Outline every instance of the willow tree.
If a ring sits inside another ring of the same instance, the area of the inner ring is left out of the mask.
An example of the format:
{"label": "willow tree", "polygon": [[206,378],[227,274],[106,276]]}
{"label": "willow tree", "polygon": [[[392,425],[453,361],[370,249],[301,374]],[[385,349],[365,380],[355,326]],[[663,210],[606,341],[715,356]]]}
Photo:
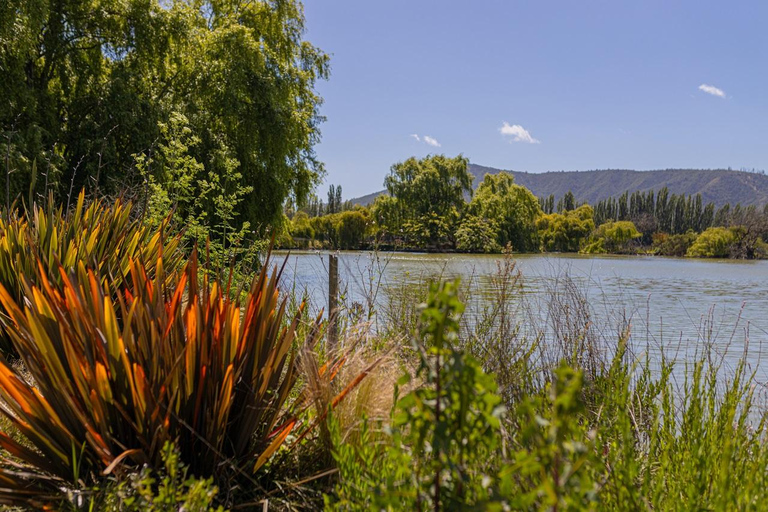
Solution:
{"label": "willow tree", "polygon": [[380,217],[390,219],[390,224],[384,227],[391,232],[402,232],[411,237],[411,242],[421,246],[453,245],[457,226],[466,204],[465,197],[472,194],[472,176],[468,171],[468,160],[461,155],[452,158],[441,155],[433,155],[422,159],[411,158],[393,165],[384,183],[391,200],[383,200],[377,204],[377,210],[387,211]]}
{"label": "willow tree", "polygon": [[[190,156],[204,167],[195,182],[226,175],[237,180],[220,186],[234,190],[253,189],[238,201],[232,214],[263,228],[280,218],[282,204],[290,196],[300,204],[324,172],[312,149],[319,138],[321,98],[315,93],[315,82],[328,76],[328,56],[305,40],[303,5],[295,0],[271,0],[247,2],[223,0],[8,0],[0,5],[0,99],[0,129],[11,178],[10,197],[27,192],[32,184],[37,195],[53,191],[61,199],[72,189],[86,187],[100,194],[139,189],[148,177],[135,168],[140,155],[162,187],[162,176],[171,174],[150,164],[160,144],[164,144],[162,129],[180,114],[197,140],[189,149]],[[39,176],[33,181],[33,161]]]}
{"label": "willow tree", "polygon": [[503,247],[510,243],[514,250],[524,252],[537,252],[539,248],[538,233],[536,226],[537,219],[543,214],[538,199],[525,187],[515,184],[513,175],[506,172],[500,172],[496,174],[486,174],[475,193],[469,207],[469,212],[473,215],[493,221],[498,225],[498,244]]}

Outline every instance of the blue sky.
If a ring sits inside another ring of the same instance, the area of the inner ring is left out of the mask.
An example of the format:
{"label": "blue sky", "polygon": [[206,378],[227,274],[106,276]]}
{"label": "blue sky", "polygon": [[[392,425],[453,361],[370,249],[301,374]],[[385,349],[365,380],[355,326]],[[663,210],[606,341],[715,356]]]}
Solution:
{"label": "blue sky", "polygon": [[308,40],[331,55],[331,78],[317,87],[325,102],[321,111],[326,118],[317,152],[327,169],[326,182],[318,191],[323,198],[328,183],[342,184],[345,199],[379,190],[391,164],[412,157],[433,153],[463,154],[476,164],[532,172],[610,168],[653,169],[679,167],[712,168],[724,167],[768,169],[768,1],[549,1],[305,0]]}

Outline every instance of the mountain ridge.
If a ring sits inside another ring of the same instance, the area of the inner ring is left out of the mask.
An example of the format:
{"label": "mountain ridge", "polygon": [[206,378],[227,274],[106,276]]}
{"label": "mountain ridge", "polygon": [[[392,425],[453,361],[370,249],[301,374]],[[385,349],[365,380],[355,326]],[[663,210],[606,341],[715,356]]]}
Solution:
{"label": "mountain ridge", "polygon": [[[476,189],[485,174],[493,174],[504,171],[513,174],[516,183],[524,186],[540,197],[554,194],[557,200],[570,190],[579,202],[595,203],[601,200],[619,196],[625,192],[658,190],[666,186],[671,194],[702,194],[703,203],[713,202],[718,207],[726,203],[761,206],[768,203],[768,176],[757,173],[724,169],[670,169],[641,171],[625,169],[612,169],[581,171],[555,171],[535,173],[499,169],[470,163],[468,169],[474,177],[473,185]],[[382,190],[349,200],[354,204],[368,205],[386,191]]]}

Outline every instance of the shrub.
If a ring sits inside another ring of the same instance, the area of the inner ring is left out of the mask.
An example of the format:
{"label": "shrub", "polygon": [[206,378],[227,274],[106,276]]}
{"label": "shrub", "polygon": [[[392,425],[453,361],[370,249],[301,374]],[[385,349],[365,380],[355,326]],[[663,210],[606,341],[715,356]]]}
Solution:
{"label": "shrub", "polygon": [[338,214],[338,222],[337,227],[339,247],[343,249],[359,249],[365,240],[366,233],[370,219],[370,216],[367,210],[354,210],[342,212]]}
{"label": "shrub", "polygon": [[170,512],[182,510],[190,512],[224,512],[222,507],[215,508],[213,504],[218,490],[213,484],[213,479],[197,479],[188,475],[188,467],[179,461],[179,451],[170,443],[165,443],[162,452],[163,467],[158,472],[146,467],[122,480],[107,486],[104,490],[96,489],[96,496],[90,499],[91,509],[131,512]]}
{"label": "shrub", "polygon": [[468,207],[469,212],[480,217],[494,220],[499,230],[498,243],[502,247],[510,243],[514,250],[521,252],[538,252],[540,245],[535,222],[542,212],[538,201],[531,191],[522,186],[514,184],[514,178],[512,174],[505,172],[495,174],[486,174],[473,195]]}
{"label": "shrub", "polygon": [[576,209],[567,211],[563,214],[555,213],[541,216],[536,222],[543,250],[547,251],[568,252],[577,252],[590,232],[594,229],[593,212],[592,208],[586,204]]}
{"label": "shrub", "polygon": [[[30,500],[45,500],[97,480],[101,472],[121,474],[126,466],[146,463],[155,468],[163,467],[163,445],[171,440],[178,445],[180,459],[196,476],[215,476],[219,484],[237,481],[260,470],[290,435],[312,427],[298,421],[291,406],[301,399],[301,388],[297,388],[298,364],[297,346],[310,347],[319,339],[318,319],[303,340],[297,337],[303,304],[287,325],[284,319],[287,299],[279,300],[279,272],[268,273],[266,263],[253,281],[242,306],[219,282],[204,279],[198,284],[198,259],[194,253],[177,280],[167,281],[162,259],[157,260],[154,279],[141,261],[131,260],[124,289],[104,285],[97,272],[80,262],[75,272],[68,273],[59,266],[62,285],[59,291],[44,273],[39,284],[26,283],[27,304],[22,308],[8,291],[0,288],[0,300],[8,315],[3,321],[31,379],[0,360],[0,396],[3,414],[22,440],[0,431],[0,445],[22,465],[23,473],[0,468],[0,502],[28,504]],[[333,359],[321,371],[335,376],[339,364]]]}
{"label": "shrub", "polygon": [[294,222],[295,236],[306,235],[310,233],[317,239],[333,249],[359,249],[365,240],[370,222],[370,214],[368,210],[363,208],[325,215],[306,220],[306,214],[297,213]]}
{"label": "shrub", "polygon": [[713,227],[707,229],[698,236],[695,241],[687,251],[686,255],[690,257],[703,257],[724,258],[729,256],[731,246],[736,240],[736,236],[733,229],[721,227]]}
{"label": "shrub", "polygon": [[655,254],[666,256],[682,257],[686,255],[687,251],[697,238],[697,234],[690,230],[684,234],[670,235],[663,233],[654,233],[653,238],[652,247]]}
{"label": "shrub", "polygon": [[295,214],[291,222],[290,229],[290,233],[293,237],[306,239],[310,239],[314,238],[315,234],[314,230],[310,224],[309,216],[305,212],[301,211]]}
{"label": "shrub", "polygon": [[634,240],[642,237],[642,235],[631,221],[610,221],[599,226],[592,235],[591,241],[581,252],[589,254],[608,252],[611,253],[624,253],[630,251],[630,243]]}
{"label": "shrub", "polygon": [[497,223],[492,220],[469,214],[462,220],[456,234],[456,245],[458,250],[463,252],[482,253],[497,253],[501,251],[501,247],[498,243],[499,231]]}
{"label": "shrub", "polygon": [[[491,490],[486,482],[493,479],[497,449],[500,445],[500,420],[503,410],[493,377],[484,373],[478,362],[455,348],[459,325],[458,318],[464,307],[458,300],[456,284],[448,282],[431,288],[427,306],[421,312],[419,324],[420,337],[415,345],[419,358],[418,378],[422,383],[398,401],[394,412],[390,437],[378,444],[367,427],[363,429],[360,442],[357,446],[341,443],[337,433],[334,455],[341,473],[335,498],[326,497],[327,503],[338,510],[412,510],[420,509],[452,510],[463,505],[481,505],[489,499]],[[407,373],[399,383],[404,384],[411,378]]]}

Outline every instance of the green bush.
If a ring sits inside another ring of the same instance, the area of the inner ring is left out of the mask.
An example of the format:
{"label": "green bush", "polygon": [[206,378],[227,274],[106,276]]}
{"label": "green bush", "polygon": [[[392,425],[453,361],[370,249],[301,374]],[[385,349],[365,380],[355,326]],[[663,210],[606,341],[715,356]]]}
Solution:
{"label": "green bush", "polygon": [[576,252],[582,247],[587,236],[594,230],[593,212],[592,208],[586,204],[576,209],[567,211],[563,214],[554,213],[542,216],[536,222],[542,249],[546,251],[565,252]]}
{"label": "green bush", "polygon": [[588,254],[607,253],[625,253],[631,251],[631,242],[643,236],[631,221],[610,221],[599,226],[591,236],[589,242],[581,252]]}
{"label": "green bush", "polygon": [[365,242],[371,220],[369,211],[364,208],[354,209],[339,213],[329,214],[309,219],[306,226],[304,219],[297,214],[298,219],[296,222],[302,224],[294,224],[299,233],[306,235],[311,233],[315,239],[332,249],[360,249]]}
{"label": "green bush", "polygon": [[[335,510],[511,510],[564,508],[579,509],[595,502],[598,482],[604,468],[596,461],[594,443],[595,433],[582,421],[585,410],[581,397],[581,374],[565,367],[558,370],[550,393],[530,397],[521,404],[516,420],[517,433],[513,438],[515,450],[511,457],[504,456],[504,432],[505,410],[493,376],[485,373],[477,360],[457,349],[459,318],[464,306],[458,301],[456,284],[448,282],[431,288],[428,301],[420,316],[419,335],[414,346],[419,362],[416,387],[396,402],[390,427],[373,432],[365,421],[358,443],[344,443],[333,424],[334,456],[339,472],[339,481],[332,495],[326,496],[326,507]],[[413,382],[407,373],[399,385]]]}
{"label": "green bush", "polygon": [[95,497],[90,500],[91,510],[102,510],[128,512],[174,512],[178,511],[199,512],[224,512],[223,506],[215,507],[214,502],[219,490],[213,483],[213,478],[198,479],[188,474],[188,467],[180,461],[178,450],[170,443],[165,443],[162,452],[163,467],[157,473],[145,466],[138,472],[132,474],[120,481],[109,484],[104,490],[94,489]]}
{"label": "green bush", "polygon": [[[420,314],[419,335],[415,347],[420,362],[416,377],[421,384],[397,401],[386,445],[371,444],[367,429],[359,445],[353,447],[339,443],[333,453],[341,474],[335,497],[325,498],[330,508],[341,510],[412,510],[429,508],[450,510],[469,505],[480,506],[492,498],[493,489],[487,482],[495,480],[495,466],[497,450],[501,443],[500,420],[503,410],[493,377],[484,373],[478,362],[455,348],[458,331],[458,317],[463,310],[454,282],[431,287],[427,305]],[[411,378],[407,373],[399,382],[404,386]]]}
{"label": "green bush", "polygon": [[499,232],[497,223],[493,220],[479,217],[469,214],[462,221],[456,234],[456,249],[463,252],[478,253],[497,253],[502,250],[498,242]]}
{"label": "green bush", "polygon": [[500,172],[496,174],[486,174],[479,185],[467,207],[469,212],[479,217],[494,220],[499,230],[498,245],[504,247],[509,243],[516,252],[537,252],[539,248],[538,232],[536,228],[536,221],[542,213],[539,203],[535,196],[525,187],[515,184],[513,175],[506,172]]}
{"label": "green bush", "polygon": [[725,258],[729,256],[732,244],[736,241],[736,236],[733,229],[721,227],[713,227],[708,229],[699,235],[689,249],[687,250],[686,255],[690,257],[717,258]]}
{"label": "green bush", "polygon": [[291,221],[290,230],[290,234],[294,237],[298,238],[311,239],[315,237],[315,232],[311,225],[308,215],[304,212],[301,211],[296,213]]}

